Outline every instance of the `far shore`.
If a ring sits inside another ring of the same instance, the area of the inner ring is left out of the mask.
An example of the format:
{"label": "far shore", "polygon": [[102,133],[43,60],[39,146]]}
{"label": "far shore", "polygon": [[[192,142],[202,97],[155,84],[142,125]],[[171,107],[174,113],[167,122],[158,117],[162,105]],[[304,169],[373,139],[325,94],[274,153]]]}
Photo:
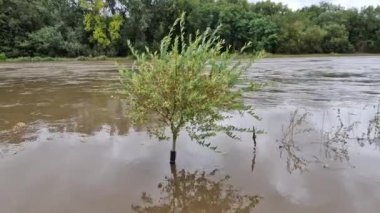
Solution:
{"label": "far shore", "polygon": [[[76,58],[62,57],[26,57],[10,58],[0,61],[0,63],[8,63],[31,62],[54,62],[77,61],[90,62],[93,61],[120,61],[120,62],[133,60],[133,58],[129,56],[123,57],[113,57],[99,56],[95,57],[81,56]],[[326,54],[272,54],[268,53],[264,58],[298,58],[317,57],[315,58],[322,57],[352,57],[373,56],[380,56],[380,53],[360,53],[340,54],[336,53]],[[251,54],[242,54],[237,57],[242,59],[246,58],[251,58],[255,56]]]}

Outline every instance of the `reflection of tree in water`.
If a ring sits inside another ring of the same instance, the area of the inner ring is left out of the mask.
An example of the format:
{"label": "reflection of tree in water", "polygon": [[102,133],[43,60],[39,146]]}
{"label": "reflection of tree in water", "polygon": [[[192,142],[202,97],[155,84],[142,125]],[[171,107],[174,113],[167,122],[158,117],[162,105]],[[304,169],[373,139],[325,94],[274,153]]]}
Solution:
{"label": "reflection of tree in water", "polygon": [[[305,139],[312,140],[304,134],[318,133],[319,132],[308,120],[309,113],[305,112],[301,113],[297,110],[291,114],[289,123],[283,130],[282,140],[279,140],[279,147],[281,156],[286,156],[287,164],[287,169],[290,173],[294,171],[305,171],[310,163],[320,163],[326,166],[329,160],[345,162],[349,163],[350,158],[348,149],[349,142],[359,138],[353,138],[353,133],[359,122],[354,122],[347,124],[344,123],[341,118],[341,113],[339,109],[337,112],[337,125],[330,127],[329,130],[325,131],[323,126],[320,132],[321,136],[320,140],[314,141],[307,141],[307,143],[301,143],[304,141],[299,141],[298,136]],[[322,153],[322,155],[315,154],[315,151],[309,155],[302,148],[306,145],[315,145],[319,146]],[[322,125],[325,124],[324,113]]]}
{"label": "reflection of tree in water", "polygon": [[354,122],[347,125],[344,124],[341,118],[341,113],[339,108],[337,114],[338,126],[332,127],[330,131],[326,132],[322,132],[322,145],[324,149],[325,158],[330,159],[343,161],[344,160],[349,161],[348,143],[352,138],[351,134],[356,126],[360,123],[358,122]]}
{"label": "reflection of tree in water", "polygon": [[219,212],[251,212],[261,200],[260,196],[243,195],[231,185],[227,183],[230,177],[227,175],[221,178],[217,179],[217,169],[209,173],[197,171],[193,172],[187,172],[184,170],[177,172],[175,166],[171,166],[172,177],[166,177],[164,183],[159,183],[158,188],[160,189],[161,197],[158,202],[154,202],[150,195],[143,193],[141,198],[143,203],[142,205],[132,205],[132,209],[136,212]]}
{"label": "reflection of tree in water", "polygon": [[289,124],[287,127],[282,129],[283,135],[282,139],[280,141],[280,155],[283,156],[283,152],[287,154],[287,168],[289,172],[296,170],[305,171],[307,166],[308,161],[302,157],[302,151],[300,147],[296,144],[295,136],[301,133],[309,132],[313,129],[309,128],[300,128],[306,123],[306,119],[309,113],[304,113],[300,116],[297,109],[291,116]]}
{"label": "reflection of tree in water", "polygon": [[370,144],[376,143],[376,144],[380,145],[380,99],[379,102],[376,107],[375,105],[374,107],[376,110],[376,112],[374,118],[369,121],[367,133],[367,138]]}

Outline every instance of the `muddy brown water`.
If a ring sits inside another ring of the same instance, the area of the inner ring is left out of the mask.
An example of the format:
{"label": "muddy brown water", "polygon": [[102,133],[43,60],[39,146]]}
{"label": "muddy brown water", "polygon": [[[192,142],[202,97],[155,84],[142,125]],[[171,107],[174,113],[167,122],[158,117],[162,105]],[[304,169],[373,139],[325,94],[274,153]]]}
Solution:
{"label": "muddy brown water", "polygon": [[219,153],[202,147],[193,142],[183,133],[179,139],[177,167],[169,167],[169,157],[170,143],[157,141],[148,137],[142,129],[132,128],[125,116],[122,97],[116,92],[120,89],[117,68],[113,62],[0,63],[0,213],[54,213],[79,212],[83,213],[128,212],[289,212],[354,212],[377,213],[380,207],[380,57],[328,57],[323,58],[299,58],[267,59],[257,62],[247,73],[247,78],[267,84],[262,91],[246,94],[245,101],[254,106],[261,120],[238,116],[228,122],[244,127],[254,126],[265,133],[257,134],[257,147],[253,146],[252,135],[243,133],[241,141],[233,141],[221,134],[209,141],[218,146]]}

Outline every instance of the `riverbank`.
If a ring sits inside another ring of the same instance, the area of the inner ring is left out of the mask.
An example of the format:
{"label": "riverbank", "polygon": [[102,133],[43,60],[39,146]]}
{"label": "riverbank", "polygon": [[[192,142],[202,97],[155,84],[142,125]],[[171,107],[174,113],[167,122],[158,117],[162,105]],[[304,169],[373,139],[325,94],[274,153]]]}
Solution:
{"label": "riverbank", "polygon": [[[80,56],[75,58],[59,57],[28,57],[8,58],[0,61],[0,63],[4,63],[31,62],[49,62],[54,61],[58,62],[63,61],[117,61],[132,60],[132,56],[120,57],[112,57],[102,56],[92,57],[84,56]],[[297,58],[320,57],[351,57],[372,56],[380,56],[380,53],[362,53],[340,54],[335,53],[331,54],[273,54],[267,53],[269,54],[265,54],[264,58]],[[243,54],[238,56],[239,59],[251,58],[256,56],[249,54]]]}
{"label": "riverbank", "polygon": [[56,62],[75,61],[118,61],[129,60],[132,58],[130,57],[112,57],[102,56],[92,57],[84,56],[80,56],[75,58],[59,57],[23,57],[13,58],[9,58],[2,60],[0,60],[0,63],[9,63],[28,62]]}

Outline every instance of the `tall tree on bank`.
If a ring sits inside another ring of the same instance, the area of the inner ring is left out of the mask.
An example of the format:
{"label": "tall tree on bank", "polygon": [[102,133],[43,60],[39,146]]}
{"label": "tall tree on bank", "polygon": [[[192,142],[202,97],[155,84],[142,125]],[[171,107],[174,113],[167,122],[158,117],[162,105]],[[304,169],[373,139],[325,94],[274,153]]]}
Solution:
{"label": "tall tree on bank", "polygon": [[[152,52],[147,48],[146,53],[139,53],[131,45],[131,50],[136,58],[135,65],[129,69],[124,69],[120,71],[128,107],[128,113],[133,123],[137,125],[143,125],[147,127],[150,134],[161,140],[167,140],[171,138],[172,144],[170,163],[175,164],[177,140],[180,135],[181,130],[186,130],[192,139],[204,146],[215,149],[211,144],[206,142],[206,138],[213,136],[218,132],[224,132],[232,138],[237,138],[234,132],[239,131],[251,131],[247,129],[221,125],[222,121],[231,117],[231,111],[248,112],[254,116],[250,106],[246,106],[242,100],[243,89],[236,86],[249,64],[243,65],[234,59],[227,51],[223,51],[224,42],[216,35],[218,30],[214,31],[208,30],[202,33],[197,33],[194,37],[186,35],[184,26],[185,20],[184,15],[174,23],[169,35],[162,39],[159,52]],[[172,34],[178,27],[180,32],[177,37]],[[170,137],[166,133],[166,128],[170,129]]]}
{"label": "tall tree on bank", "polygon": [[92,36],[93,40],[103,47],[107,47],[114,41],[120,39],[120,29],[123,23],[123,20],[121,15],[115,13],[115,1],[108,2],[110,1],[96,0],[92,1],[84,0],[80,0],[81,7],[87,11],[84,17],[84,25],[86,31],[92,32]]}

